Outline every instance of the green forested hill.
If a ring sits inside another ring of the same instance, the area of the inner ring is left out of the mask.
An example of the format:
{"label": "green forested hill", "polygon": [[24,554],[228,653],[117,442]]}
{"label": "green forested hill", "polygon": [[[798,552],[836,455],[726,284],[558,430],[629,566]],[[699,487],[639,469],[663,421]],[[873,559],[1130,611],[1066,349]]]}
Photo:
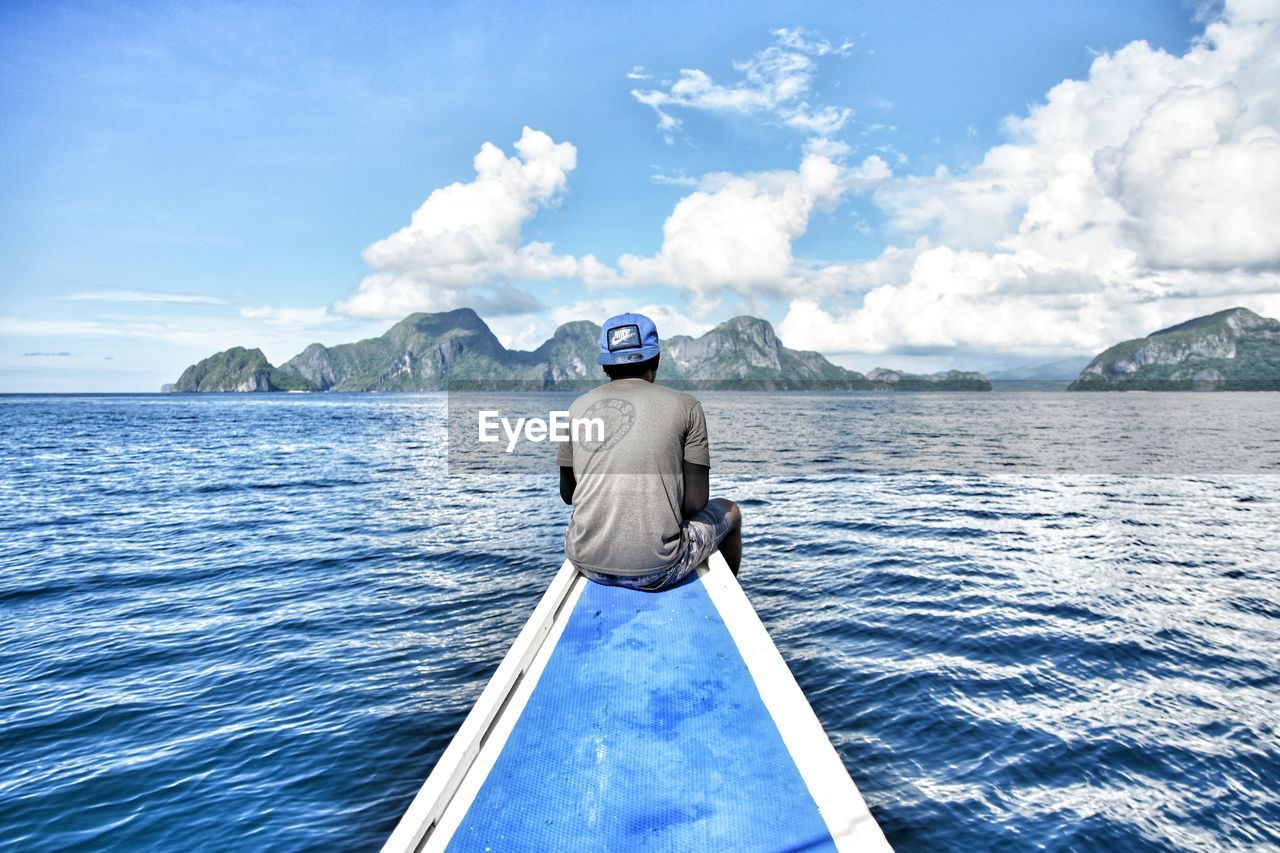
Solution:
{"label": "green forested hill", "polygon": [[242,347],[234,347],[209,357],[187,368],[173,386],[173,391],[221,392],[314,390],[314,385],[295,373],[273,367],[259,349],[246,349]]}
{"label": "green forested hill", "polygon": [[1073,391],[1139,390],[1157,391],[1180,390],[1280,390],[1280,321],[1262,317],[1244,308],[1234,308],[1185,322],[1141,338],[1118,343],[1096,356],[1068,388]]}

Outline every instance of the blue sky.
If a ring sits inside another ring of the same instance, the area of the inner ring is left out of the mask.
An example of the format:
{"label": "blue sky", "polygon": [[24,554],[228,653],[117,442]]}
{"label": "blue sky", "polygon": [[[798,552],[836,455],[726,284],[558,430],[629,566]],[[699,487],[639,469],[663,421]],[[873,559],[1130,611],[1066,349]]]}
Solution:
{"label": "blue sky", "polygon": [[683,4],[278,4],[6,3],[0,10],[0,391],[155,390],[196,359],[232,345],[259,346],[278,364],[314,340],[333,344],[379,333],[409,311],[475,305],[507,344],[533,348],[561,322],[634,307],[652,310],[663,333],[700,332],[739,312],[773,320],[788,346],[820,350],[849,367],[992,368],[1079,353],[1234,303],[1280,314],[1275,198],[1280,196],[1275,3],[1241,0],[1222,9],[1173,2],[760,4],[753,8]]}

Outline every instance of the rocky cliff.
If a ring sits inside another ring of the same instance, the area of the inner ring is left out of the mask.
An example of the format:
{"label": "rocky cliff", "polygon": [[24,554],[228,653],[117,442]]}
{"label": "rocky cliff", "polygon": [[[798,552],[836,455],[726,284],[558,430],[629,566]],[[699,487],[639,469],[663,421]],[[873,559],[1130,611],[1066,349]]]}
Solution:
{"label": "rocky cliff", "polygon": [[305,378],[318,390],[353,391],[411,391],[444,389],[450,376],[480,379],[538,378],[533,372],[526,376],[514,376],[507,352],[480,317],[468,308],[434,314],[416,313],[408,316],[379,337],[332,347],[314,343],[281,367]]}
{"label": "rocky cliff", "polygon": [[757,387],[771,390],[804,389],[849,390],[870,389],[864,375],[832,364],[819,353],[785,348],[767,321],[747,316],[739,316],[723,323],[701,337],[674,336],[663,342],[662,377],[697,387]]}
{"label": "rocky cliff", "polygon": [[1280,321],[1262,317],[1244,308],[1234,308],[1185,322],[1153,333],[1147,337],[1123,342],[1111,347],[1095,357],[1068,389],[1074,391],[1111,390],[1280,390]]}
{"label": "rocky cliff", "polygon": [[209,357],[187,368],[170,390],[180,392],[234,392],[312,390],[313,384],[297,374],[273,367],[259,349],[246,349],[242,347],[234,347]]}

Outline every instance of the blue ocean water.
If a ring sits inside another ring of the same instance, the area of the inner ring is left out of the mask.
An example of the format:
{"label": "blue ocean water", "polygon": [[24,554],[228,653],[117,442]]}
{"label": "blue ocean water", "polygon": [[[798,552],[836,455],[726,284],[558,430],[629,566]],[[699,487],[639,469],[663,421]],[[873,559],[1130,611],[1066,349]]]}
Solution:
{"label": "blue ocean water", "polygon": [[[713,492],[739,499],[747,522],[742,583],[892,843],[900,850],[1259,848],[1280,844],[1280,394],[706,395],[702,394],[713,441]],[[13,849],[377,849],[412,798],[558,567],[568,509],[559,503],[554,475],[461,476],[446,465],[446,399],[439,395],[0,396],[0,839]]]}

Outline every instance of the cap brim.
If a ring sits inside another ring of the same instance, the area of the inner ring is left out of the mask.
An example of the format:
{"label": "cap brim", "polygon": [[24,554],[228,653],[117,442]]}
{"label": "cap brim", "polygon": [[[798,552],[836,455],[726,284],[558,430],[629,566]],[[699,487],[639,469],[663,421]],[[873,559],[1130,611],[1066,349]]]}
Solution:
{"label": "cap brim", "polygon": [[[612,352],[599,353],[596,358],[596,363],[600,365],[614,365],[647,360],[652,358],[660,353],[660,347],[655,346],[638,349],[631,349]],[[640,359],[631,358],[637,353],[641,355]]]}

